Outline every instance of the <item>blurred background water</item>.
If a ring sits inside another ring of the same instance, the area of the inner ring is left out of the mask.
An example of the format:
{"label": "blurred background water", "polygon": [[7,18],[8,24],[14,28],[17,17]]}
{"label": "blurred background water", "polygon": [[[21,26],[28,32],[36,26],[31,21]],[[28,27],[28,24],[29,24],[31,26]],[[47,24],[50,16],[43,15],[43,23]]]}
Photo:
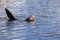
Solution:
{"label": "blurred background water", "polygon": [[[0,40],[60,40],[60,0],[0,0]],[[10,22],[6,21],[8,20],[8,16],[7,18],[6,13],[4,9],[6,8],[9,9],[11,12],[18,20]],[[29,16],[31,15],[34,15],[35,16],[34,20],[36,21],[30,23],[25,21],[22,20],[24,20]]]}

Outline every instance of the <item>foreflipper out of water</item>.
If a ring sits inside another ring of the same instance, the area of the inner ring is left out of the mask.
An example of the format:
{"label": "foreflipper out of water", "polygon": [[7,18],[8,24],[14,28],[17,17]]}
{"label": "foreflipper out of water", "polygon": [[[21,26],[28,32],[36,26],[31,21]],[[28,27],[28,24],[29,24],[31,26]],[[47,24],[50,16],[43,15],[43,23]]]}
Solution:
{"label": "foreflipper out of water", "polygon": [[16,20],[16,19],[9,10],[5,8],[5,9],[7,16],[9,19],[8,21],[11,21]]}

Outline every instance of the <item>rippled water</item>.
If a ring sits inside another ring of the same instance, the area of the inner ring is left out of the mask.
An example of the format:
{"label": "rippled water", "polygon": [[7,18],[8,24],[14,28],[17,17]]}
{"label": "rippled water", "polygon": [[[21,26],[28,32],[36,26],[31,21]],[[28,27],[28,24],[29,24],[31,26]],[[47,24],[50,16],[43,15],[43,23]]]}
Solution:
{"label": "rippled water", "polygon": [[[9,1],[5,0],[1,0],[0,3],[0,40],[60,40],[60,0],[7,0]],[[7,18],[6,13],[4,9],[6,8],[9,9],[12,13],[18,20],[9,22],[6,20],[8,20],[8,16]],[[34,20],[36,21],[33,22],[27,22],[22,20],[24,20],[29,16],[31,15],[34,15],[35,16]]]}

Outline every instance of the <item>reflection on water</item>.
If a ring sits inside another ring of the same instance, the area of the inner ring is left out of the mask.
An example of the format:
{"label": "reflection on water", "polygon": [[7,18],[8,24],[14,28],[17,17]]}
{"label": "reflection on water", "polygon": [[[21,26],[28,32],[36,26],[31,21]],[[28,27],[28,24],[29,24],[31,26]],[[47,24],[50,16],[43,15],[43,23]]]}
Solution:
{"label": "reflection on water", "polygon": [[[7,1],[3,0],[0,0],[0,40],[60,40],[60,6],[59,8],[60,4],[59,5],[60,1],[58,0],[49,0],[51,1],[45,0],[5,0]],[[14,21],[7,21],[8,19],[5,13],[4,8],[8,8],[14,15],[18,20]],[[22,21],[25,19],[29,16],[31,15],[34,15],[35,17],[34,22],[30,22]]]}

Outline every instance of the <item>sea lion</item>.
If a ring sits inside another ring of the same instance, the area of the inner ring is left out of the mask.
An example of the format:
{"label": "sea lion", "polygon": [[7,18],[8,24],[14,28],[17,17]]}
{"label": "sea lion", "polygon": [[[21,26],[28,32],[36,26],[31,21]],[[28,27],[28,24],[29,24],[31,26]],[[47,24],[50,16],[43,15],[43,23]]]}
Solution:
{"label": "sea lion", "polygon": [[[8,9],[5,8],[6,13],[9,19],[8,21],[10,21],[17,20]],[[31,22],[29,21],[34,21],[34,15],[30,16],[24,21]]]}

